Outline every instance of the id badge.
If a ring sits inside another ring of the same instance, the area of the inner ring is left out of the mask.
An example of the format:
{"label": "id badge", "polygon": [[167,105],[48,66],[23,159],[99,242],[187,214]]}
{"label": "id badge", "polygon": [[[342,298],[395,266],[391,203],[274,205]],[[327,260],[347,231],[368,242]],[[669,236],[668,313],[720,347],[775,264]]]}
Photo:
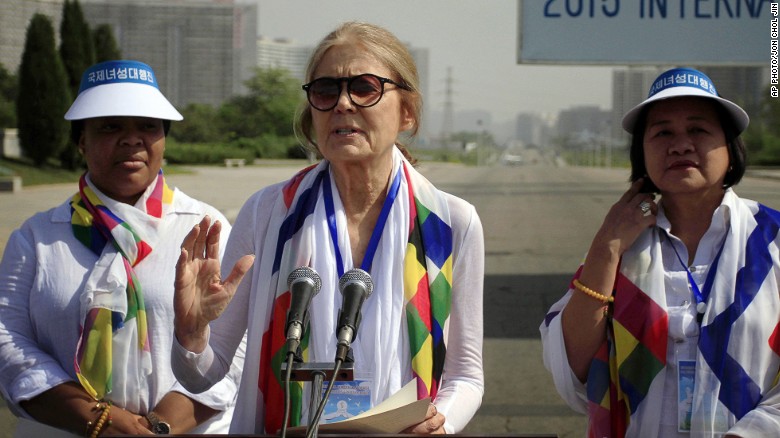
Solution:
{"label": "id badge", "polygon": [[[324,408],[321,418],[320,423],[323,424],[333,423],[345,420],[367,411],[371,408],[371,395],[370,382],[365,380],[355,380],[353,381],[336,381]],[[323,398],[327,387],[327,381],[323,386]]]}
{"label": "id badge", "polygon": [[678,432],[690,432],[691,428],[691,420],[695,378],[695,370],[696,364],[694,360],[680,360],[678,363]]}

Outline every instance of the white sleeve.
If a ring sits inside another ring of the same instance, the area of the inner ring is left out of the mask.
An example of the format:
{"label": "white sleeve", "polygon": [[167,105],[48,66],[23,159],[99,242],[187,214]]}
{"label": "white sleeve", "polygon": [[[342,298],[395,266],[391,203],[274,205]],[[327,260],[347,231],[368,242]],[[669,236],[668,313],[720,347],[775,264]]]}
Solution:
{"label": "white sleeve", "polygon": [[483,333],[484,242],[482,224],[473,206],[460,199],[450,199],[450,206],[453,231],[453,267],[452,304],[449,321],[448,342],[441,387],[434,402],[437,408],[446,418],[445,431],[449,434],[461,432],[480,407],[484,391],[484,377],[482,357]]}
{"label": "white sleeve", "polygon": [[551,307],[540,327],[543,350],[543,361],[546,368],[552,375],[557,392],[572,409],[578,412],[587,414],[587,397],[585,384],[578,379],[570,368],[564,341],[561,320],[561,313],[568,302],[573,291],[569,290],[566,295]]}
{"label": "white sleeve", "polygon": [[772,389],[767,392],[757,407],[750,411],[737,422],[728,432],[729,435],[734,435],[746,438],[760,436],[775,436],[780,430],[780,385],[775,385]]}
{"label": "white sleeve", "polygon": [[73,380],[56,359],[40,347],[30,315],[31,293],[38,263],[34,246],[34,239],[30,231],[28,222],[19,230],[14,230],[7,243],[0,266],[0,387],[4,399],[8,401],[10,407],[17,416],[28,416],[18,403],[32,398],[62,383]]}

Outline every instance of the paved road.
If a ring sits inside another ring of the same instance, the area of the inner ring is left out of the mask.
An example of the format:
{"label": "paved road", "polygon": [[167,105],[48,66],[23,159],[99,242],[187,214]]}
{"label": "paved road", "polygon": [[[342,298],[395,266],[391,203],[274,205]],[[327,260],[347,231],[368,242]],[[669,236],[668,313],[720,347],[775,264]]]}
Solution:
{"label": "paved road", "polygon": [[[560,401],[542,364],[538,326],[547,308],[562,294],[571,275],[578,265],[605,213],[627,187],[625,170],[598,169],[541,165],[506,167],[464,167],[458,164],[424,164],[419,169],[438,186],[467,200],[476,206],[484,225],[486,241],[485,316],[485,355],[486,391],[480,411],[465,432],[479,434],[557,434],[562,438],[583,436],[585,419],[572,412]],[[169,179],[186,192],[223,210],[229,218],[234,217],[243,201],[259,187],[285,179],[302,163],[268,166],[250,166],[243,168],[200,168],[192,175],[172,175]],[[75,185],[28,188],[19,194],[0,194],[0,247],[4,246],[9,233],[31,214],[59,203],[73,192]],[[739,185],[738,192],[743,196],[759,200],[775,208],[780,208],[780,180],[748,177]],[[6,409],[0,409],[0,426],[14,422]],[[0,428],[0,438],[10,437],[9,427]]]}

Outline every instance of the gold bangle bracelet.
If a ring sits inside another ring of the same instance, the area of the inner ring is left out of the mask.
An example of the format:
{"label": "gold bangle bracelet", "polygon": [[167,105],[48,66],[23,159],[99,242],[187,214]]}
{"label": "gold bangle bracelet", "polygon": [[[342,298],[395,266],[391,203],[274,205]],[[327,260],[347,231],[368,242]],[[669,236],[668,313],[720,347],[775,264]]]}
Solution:
{"label": "gold bangle bracelet", "polygon": [[574,279],[573,284],[577,290],[578,290],[593,298],[606,303],[610,303],[614,302],[614,296],[607,296],[587,287],[581,283],[578,279]]}
{"label": "gold bangle bracelet", "polygon": [[104,427],[104,426],[111,425],[112,421],[110,414],[111,404],[110,402],[98,402],[96,406],[101,412],[90,433],[89,432],[89,427],[93,425],[92,421],[87,423],[88,437],[91,438],[97,438]]}

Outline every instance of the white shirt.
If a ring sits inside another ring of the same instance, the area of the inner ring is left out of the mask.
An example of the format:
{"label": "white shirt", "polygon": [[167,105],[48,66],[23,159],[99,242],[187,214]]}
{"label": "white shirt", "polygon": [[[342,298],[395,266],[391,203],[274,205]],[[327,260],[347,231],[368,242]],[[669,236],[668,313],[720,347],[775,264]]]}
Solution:
{"label": "white shirt", "polygon": [[[667,345],[665,376],[665,383],[662,400],[645,399],[644,403],[662,403],[663,409],[659,437],[686,437],[690,434],[678,432],[678,421],[677,365],[679,360],[695,360],[699,335],[699,328],[696,318],[696,302],[689,284],[685,266],[680,263],[675,248],[684,262],[688,260],[687,249],[681,240],[671,234],[671,225],[665,215],[661,204],[657,219],[657,226],[665,230],[671,240],[665,240],[662,246],[663,262],[665,273],[665,289],[668,306],[669,338]],[[552,320],[542,339],[543,343],[544,364],[552,375],[558,392],[571,408],[579,412],[587,414],[587,402],[586,387],[571,371],[566,353],[561,324],[561,317]],[[725,239],[729,221],[729,206],[721,205],[715,211],[710,227],[700,241],[690,271],[700,290],[703,288],[708,270]],[[563,300],[568,301],[571,294],[580,292],[569,290]]]}
{"label": "white shirt", "polygon": [[[74,358],[79,337],[79,296],[98,256],[74,237],[71,225],[70,199],[56,208],[36,214],[10,235],[0,267],[0,389],[13,412],[18,416],[29,417],[18,402],[30,399],[64,382],[77,381],[74,366]],[[232,364],[231,375],[206,392],[193,395],[180,386],[173,375],[170,363],[174,316],[173,301],[175,266],[184,237],[206,214],[223,223],[221,248],[225,246],[231,226],[224,216],[212,207],[175,190],[174,201],[164,221],[162,236],[151,252],[134,270],[141,284],[147,313],[153,372],[147,377],[139,406],[128,406],[121,400],[112,400],[116,405],[142,415],[151,410],[170,390],[180,392],[213,409],[222,411],[192,432],[205,433],[226,433],[232,416],[237,390],[235,383],[243,364],[243,349]]]}
{"label": "white shirt", "polygon": [[[484,266],[484,246],[481,222],[473,206],[451,195],[446,194],[453,233],[453,269],[452,302],[448,331],[448,342],[442,384],[435,401],[438,411],[446,416],[445,430],[450,434],[461,431],[479,408],[484,390],[482,359],[483,324],[482,301]],[[412,379],[405,317],[402,312],[378,311],[373,296],[383,294],[376,290],[364,307],[359,336],[352,345],[356,355],[355,375],[371,376],[371,390],[381,401],[399,390]],[[266,297],[274,292],[250,288],[253,283],[264,284],[252,279],[259,272],[250,272],[244,279],[225,313],[211,323],[210,348],[199,354],[188,352],[177,343],[174,352],[173,366],[182,383],[199,387],[221,375],[212,366],[215,362],[224,363],[231,357],[233,347],[247,327],[267,327],[268,305],[254,305],[255,301],[270,302]],[[268,239],[276,239],[277,230],[269,230],[268,215],[281,192],[282,183],[262,190],[251,197],[239,213],[223,262],[223,273],[231,268],[237,259],[246,254],[260,254]],[[242,378],[236,412],[230,433],[262,433],[263,419],[256,412],[257,377],[262,330],[248,332],[247,368]],[[325,309],[340,308],[341,297],[324,287],[311,305],[320,310],[319,314],[330,313]],[[407,241],[405,236],[394,239],[392,249],[378,250],[374,262],[375,267],[394,263],[387,254],[403,254]],[[380,324],[390,325],[395,328],[395,338],[378,345],[369,334],[378,331],[375,326]],[[403,293],[384,294],[390,302],[384,309],[402,308]],[[333,356],[316,357],[319,346],[309,344],[313,352],[310,361],[333,362]],[[383,348],[387,352],[381,362],[359,359],[376,357],[373,348]],[[345,270],[351,265],[351,258],[344,254]],[[316,316],[312,316],[312,325],[317,326]],[[371,339],[361,344],[363,338]],[[256,259],[255,271],[259,263]]]}

